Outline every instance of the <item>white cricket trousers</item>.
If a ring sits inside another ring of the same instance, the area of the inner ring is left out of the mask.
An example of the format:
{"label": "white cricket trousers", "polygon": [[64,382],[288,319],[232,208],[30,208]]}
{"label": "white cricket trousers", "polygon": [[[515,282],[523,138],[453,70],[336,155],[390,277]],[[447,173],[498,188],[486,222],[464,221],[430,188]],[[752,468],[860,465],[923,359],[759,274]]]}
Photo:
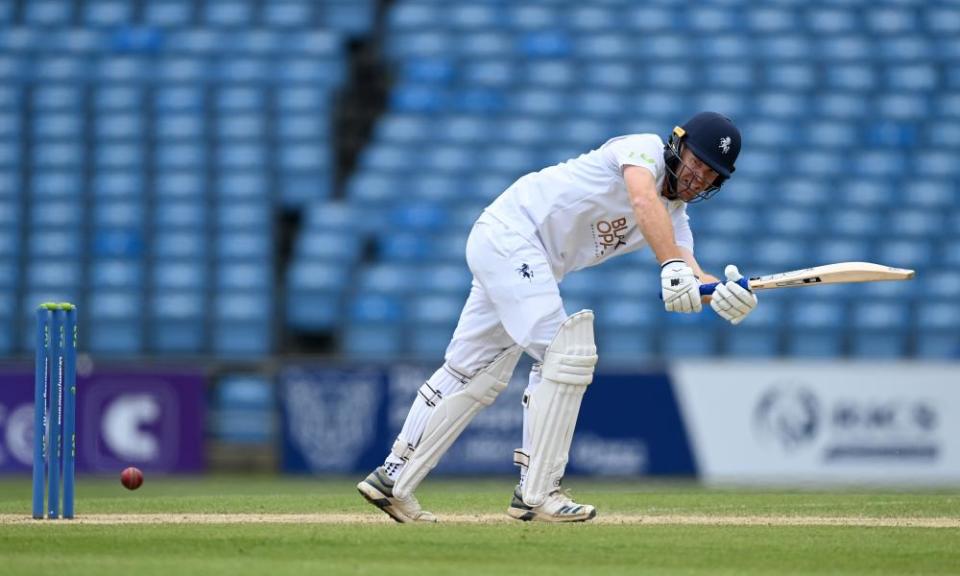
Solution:
{"label": "white cricket trousers", "polygon": [[[420,389],[397,439],[397,445],[416,448],[434,408],[437,397],[446,397],[462,389],[465,382],[487,366],[504,350],[518,344],[538,362],[542,362],[546,350],[567,317],[562,304],[558,286],[543,250],[491,216],[484,214],[476,222],[469,236],[466,249],[467,263],[473,274],[472,286],[453,336],[445,352],[445,362]],[[385,470],[394,481],[401,472],[406,456],[392,450],[385,460]],[[532,370],[525,394],[531,394],[540,381],[540,370]],[[523,448],[528,451],[530,446],[529,422],[524,411]]]}
{"label": "white cricket trousers", "polygon": [[500,352],[516,343],[538,362],[542,361],[546,349],[567,317],[560,295],[559,288],[543,248],[532,243],[490,215],[484,213],[475,224],[468,238],[466,249],[466,261],[473,275],[472,287],[445,355],[445,362],[451,368],[469,377],[490,363]]}

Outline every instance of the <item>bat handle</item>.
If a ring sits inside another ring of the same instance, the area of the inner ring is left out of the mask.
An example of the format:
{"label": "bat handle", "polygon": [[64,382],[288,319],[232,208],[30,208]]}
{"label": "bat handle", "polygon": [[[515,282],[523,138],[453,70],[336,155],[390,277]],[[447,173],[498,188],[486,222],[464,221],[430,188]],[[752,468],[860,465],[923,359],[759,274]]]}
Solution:
{"label": "bat handle", "polygon": [[[706,284],[701,284],[699,288],[701,296],[707,296],[712,295],[715,290],[718,283],[708,283]],[[737,281],[738,284],[748,290],[750,290],[749,281],[746,277],[744,277]]]}

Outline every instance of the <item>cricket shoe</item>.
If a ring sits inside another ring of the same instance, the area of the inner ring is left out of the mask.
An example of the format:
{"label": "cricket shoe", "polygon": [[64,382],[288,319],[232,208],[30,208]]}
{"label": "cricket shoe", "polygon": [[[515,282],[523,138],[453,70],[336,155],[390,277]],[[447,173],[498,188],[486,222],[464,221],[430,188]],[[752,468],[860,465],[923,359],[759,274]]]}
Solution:
{"label": "cricket shoe", "polygon": [[418,522],[437,522],[436,517],[430,512],[422,510],[420,505],[416,498],[412,495],[406,498],[400,498],[393,496],[392,490],[394,483],[386,473],[383,467],[378,467],[363,480],[357,484],[357,488],[361,495],[368,501],[379,508],[399,523]]}
{"label": "cricket shoe", "polygon": [[527,505],[523,500],[519,484],[515,490],[512,500],[507,512],[513,518],[524,521],[561,522],[582,522],[590,520],[596,517],[597,513],[594,506],[577,504],[562,490],[558,489],[549,494],[544,502],[539,506],[534,507]]}

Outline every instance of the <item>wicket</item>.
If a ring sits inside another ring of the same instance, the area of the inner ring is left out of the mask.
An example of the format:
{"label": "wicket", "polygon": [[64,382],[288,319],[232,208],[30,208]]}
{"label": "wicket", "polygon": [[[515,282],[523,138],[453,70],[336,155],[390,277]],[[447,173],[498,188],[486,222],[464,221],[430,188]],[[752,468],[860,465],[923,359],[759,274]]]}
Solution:
{"label": "wicket", "polygon": [[53,519],[60,517],[60,495],[62,470],[63,499],[62,518],[74,518],[75,459],[76,453],[76,373],[77,319],[76,307],[69,303],[43,303],[37,309],[36,359],[35,364],[33,490],[33,517],[41,520],[44,516],[44,492],[47,487],[47,517]]}

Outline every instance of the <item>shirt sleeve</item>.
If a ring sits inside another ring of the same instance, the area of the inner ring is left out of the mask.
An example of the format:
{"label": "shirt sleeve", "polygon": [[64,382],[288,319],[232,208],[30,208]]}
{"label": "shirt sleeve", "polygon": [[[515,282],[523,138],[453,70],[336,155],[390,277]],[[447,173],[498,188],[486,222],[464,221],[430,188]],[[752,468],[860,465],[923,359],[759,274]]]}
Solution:
{"label": "shirt sleeve", "polygon": [[623,171],[624,166],[631,165],[644,167],[652,173],[657,180],[664,171],[663,142],[658,136],[651,134],[638,134],[614,138],[604,144],[604,148],[608,151],[619,172]]}
{"label": "shirt sleeve", "polygon": [[692,231],[689,225],[689,217],[686,211],[686,207],[683,206],[672,213],[671,218],[675,235],[675,240],[678,246],[682,246],[688,249],[692,254],[694,251],[694,243]]}

